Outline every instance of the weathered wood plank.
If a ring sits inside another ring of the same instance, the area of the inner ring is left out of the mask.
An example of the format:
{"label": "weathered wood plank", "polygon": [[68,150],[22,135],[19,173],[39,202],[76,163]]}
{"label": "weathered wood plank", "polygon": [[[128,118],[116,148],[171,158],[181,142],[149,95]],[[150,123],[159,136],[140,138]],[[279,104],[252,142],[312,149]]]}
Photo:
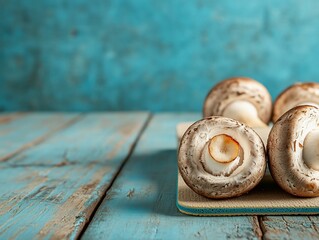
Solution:
{"label": "weathered wood plank", "polygon": [[4,124],[6,124],[13,121],[14,120],[21,117],[25,116],[28,113],[18,112],[3,112],[1,113],[0,114],[0,126]]}
{"label": "weathered wood plank", "polygon": [[110,184],[130,152],[149,115],[145,113],[112,113],[108,114],[94,114],[86,116],[68,128],[60,131],[46,141],[0,164],[0,183],[2,187],[0,195],[0,239],[7,239],[12,238],[29,239],[36,238],[47,239],[51,238],[55,239],[76,238],[86,224],[95,208],[105,193]]}
{"label": "weathered wood plank", "polygon": [[264,239],[279,239],[277,240],[286,239],[319,239],[319,218],[316,216],[266,216],[261,218],[261,226],[264,233]]}
{"label": "weathered wood plank", "polygon": [[0,161],[5,161],[14,155],[26,149],[39,143],[47,138],[53,134],[57,131],[62,129],[68,126],[77,121],[80,116],[79,114],[53,114],[47,113],[25,114],[18,113],[16,114],[0,114]]}
{"label": "weathered wood plank", "polygon": [[239,238],[252,239],[256,239],[261,238],[261,233],[258,222],[256,217],[193,217],[185,215],[179,212],[176,207],[177,167],[176,156],[177,140],[175,127],[178,122],[185,121],[193,121],[200,117],[199,115],[189,114],[190,115],[182,114],[160,114],[155,116],[142,136],[129,160],[115,181],[85,232],[82,239],[100,239],[106,237],[110,239],[235,239]]}
{"label": "weathered wood plank", "polygon": [[[50,138],[43,144],[36,148],[32,148],[15,157],[11,158],[7,163],[11,166],[40,166],[65,165],[95,163],[99,163],[104,162],[106,157],[112,159],[127,143],[127,138],[132,138],[131,134],[136,132],[136,129],[139,129],[144,122],[147,115],[146,113],[134,114],[117,113],[111,114],[95,113],[97,114],[90,114],[84,117],[79,121]],[[106,151],[108,156],[103,155]]]}

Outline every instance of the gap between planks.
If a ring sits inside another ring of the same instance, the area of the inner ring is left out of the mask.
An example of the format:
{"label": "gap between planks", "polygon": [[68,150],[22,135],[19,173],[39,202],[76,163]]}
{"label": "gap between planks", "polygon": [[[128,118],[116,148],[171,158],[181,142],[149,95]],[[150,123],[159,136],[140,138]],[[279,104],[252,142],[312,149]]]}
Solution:
{"label": "gap between planks", "polygon": [[132,145],[127,155],[124,160],[121,164],[111,181],[109,187],[105,190],[103,194],[99,200],[96,206],[93,210],[88,220],[85,224],[81,231],[79,233],[77,237],[77,239],[81,239],[83,235],[87,229],[95,215],[100,206],[104,200],[107,194],[107,193],[112,187],[117,177],[118,177],[125,165],[128,161],[133,153],[136,146],[139,141],[139,140],[145,131],[153,117],[153,115],[151,112],[148,116],[141,129]]}
{"label": "gap between planks", "polygon": [[7,154],[7,155],[0,158],[0,163],[9,161],[9,160],[22,152],[43,142],[52,136],[60,131],[65,129],[71,126],[83,118],[84,118],[85,114],[78,114],[80,115],[76,116],[59,127],[58,127],[54,129],[34,140],[26,144],[25,144],[18,149],[11,153]]}
{"label": "gap between planks", "polygon": [[263,239],[265,231],[265,228],[263,228],[262,217],[263,216],[253,216],[253,218],[256,218],[256,231],[258,231],[259,239]]}

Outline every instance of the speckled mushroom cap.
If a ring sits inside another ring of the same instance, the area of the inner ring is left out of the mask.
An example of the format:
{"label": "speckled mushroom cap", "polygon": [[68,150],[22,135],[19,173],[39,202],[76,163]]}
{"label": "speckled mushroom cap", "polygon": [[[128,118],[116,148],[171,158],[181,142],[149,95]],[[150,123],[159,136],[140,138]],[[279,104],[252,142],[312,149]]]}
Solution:
{"label": "speckled mushroom cap", "polygon": [[279,118],[282,115],[290,109],[298,105],[305,103],[307,104],[312,103],[319,105],[319,83],[310,82],[308,83],[297,83],[289,87],[282,92],[276,99],[274,103],[273,113],[272,120],[274,122],[276,122]]}
{"label": "speckled mushroom cap", "polygon": [[304,197],[310,197],[319,196],[319,171],[311,169],[306,165],[303,159],[303,150],[305,138],[308,134],[319,126],[319,111],[316,107],[304,105],[296,107],[290,110],[280,117],[278,121],[274,125],[270,133],[268,140],[268,145],[269,167],[273,178],[282,189],[291,194]]}
{"label": "speckled mushroom cap", "polygon": [[[256,186],[261,180],[265,172],[266,166],[265,150],[261,139],[251,128],[235,120],[219,116],[213,116],[196,122],[187,129],[181,140],[178,155],[178,164],[179,170],[185,182],[192,190],[201,195],[211,198],[226,198],[239,196],[247,192]],[[212,138],[221,134],[226,134],[238,142],[242,150],[242,155],[238,160],[231,163],[221,163],[220,166],[223,170],[217,169],[211,169],[209,162],[205,162],[201,157],[207,153],[205,147]]]}
{"label": "speckled mushroom cap", "polygon": [[257,109],[259,118],[266,124],[270,121],[272,110],[272,102],[271,97],[267,89],[260,83],[250,78],[244,77],[236,77],[228,79],[222,81],[213,87],[208,94],[204,102],[203,109],[203,113],[204,117],[215,116],[223,116],[223,113],[226,106],[231,103],[238,100],[244,100],[249,102],[253,104]]}

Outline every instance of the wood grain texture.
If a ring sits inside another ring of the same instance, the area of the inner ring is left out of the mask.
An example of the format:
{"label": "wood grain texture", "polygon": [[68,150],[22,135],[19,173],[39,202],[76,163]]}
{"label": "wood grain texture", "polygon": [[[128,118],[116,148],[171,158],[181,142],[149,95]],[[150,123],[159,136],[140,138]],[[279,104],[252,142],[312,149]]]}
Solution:
{"label": "wood grain texture", "polygon": [[264,239],[276,239],[280,240],[287,239],[319,239],[319,218],[316,216],[268,216],[266,217],[262,217],[260,223],[261,221],[261,226],[264,233]]}
{"label": "wood grain texture", "polygon": [[0,125],[1,125],[11,122],[16,119],[21,117],[27,114],[28,113],[16,112],[7,112],[3,113],[0,113]]}
{"label": "wood grain texture", "polygon": [[[147,114],[143,113],[128,114],[124,113],[108,114],[99,113],[93,114],[92,113],[87,115],[82,119],[74,124],[48,139],[45,143],[36,148],[32,148],[15,157],[11,158],[7,163],[11,166],[42,166],[82,164],[90,162],[99,163],[104,161],[106,156],[111,159],[116,156],[126,142],[127,138],[133,137],[130,135],[142,126],[141,125],[145,120]],[[107,156],[103,155],[107,151]]]}
{"label": "wood grain texture", "polygon": [[35,147],[29,149],[7,161],[0,164],[0,184],[1,188],[0,203],[0,239],[14,238],[21,239],[29,238],[52,239],[76,239],[89,219],[92,213],[130,152],[148,117],[148,113],[110,113],[108,114],[89,114],[71,126],[58,132],[53,136]]}
{"label": "wood grain texture", "polygon": [[183,121],[196,121],[201,116],[192,114],[162,114],[160,115],[155,115],[139,141],[136,148],[128,161],[110,189],[84,234],[82,239],[99,239],[107,237],[109,239],[236,239],[240,238],[247,239],[257,239],[261,238],[261,233],[257,217],[193,217],[182,214],[177,209],[176,205],[177,171],[176,150],[177,146],[176,127],[177,123]]}
{"label": "wood grain texture", "polygon": [[17,113],[13,114],[0,114],[0,162],[7,160],[14,155],[26,149],[39,143],[47,138],[56,132],[56,131],[66,127],[76,121],[77,121],[80,116],[79,114],[56,114],[44,113],[26,114]]}

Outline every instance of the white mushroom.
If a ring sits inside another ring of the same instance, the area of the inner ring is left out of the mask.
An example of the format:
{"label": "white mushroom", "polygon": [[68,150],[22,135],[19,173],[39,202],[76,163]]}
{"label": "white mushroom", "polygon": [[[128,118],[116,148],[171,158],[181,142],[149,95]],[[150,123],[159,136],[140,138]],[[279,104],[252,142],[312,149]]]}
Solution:
{"label": "white mushroom", "polygon": [[277,98],[274,103],[273,115],[272,119],[275,123],[279,117],[289,110],[296,106],[303,105],[312,105],[318,107],[319,105],[319,84],[314,82],[309,82],[307,83],[297,83],[289,87],[282,92]]}
{"label": "white mushroom", "polygon": [[262,84],[250,78],[242,77],[236,77],[222,81],[213,87],[206,97],[203,108],[203,113],[204,117],[213,116],[222,116],[231,118],[242,122],[251,127],[267,127],[271,117],[272,109],[272,102],[270,94]]}
{"label": "white mushroom", "polygon": [[313,106],[305,105],[301,106],[298,106],[290,110],[280,117],[271,130],[268,140],[268,145],[269,167],[274,180],[277,182],[280,187],[289,193],[297,196],[308,197],[312,197],[319,196],[319,109]]}
{"label": "white mushroom", "polygon": [[239,196],[247,192],[257,185],[263,177],[266,167],[265,150],[261,139],[251,128],[235,120],[219,116],[213,116],[196,122],[189,127],[181,139],[178,156],[178,164],[180,172],[186,184],[198,194],[211,198],[226,198]]}

